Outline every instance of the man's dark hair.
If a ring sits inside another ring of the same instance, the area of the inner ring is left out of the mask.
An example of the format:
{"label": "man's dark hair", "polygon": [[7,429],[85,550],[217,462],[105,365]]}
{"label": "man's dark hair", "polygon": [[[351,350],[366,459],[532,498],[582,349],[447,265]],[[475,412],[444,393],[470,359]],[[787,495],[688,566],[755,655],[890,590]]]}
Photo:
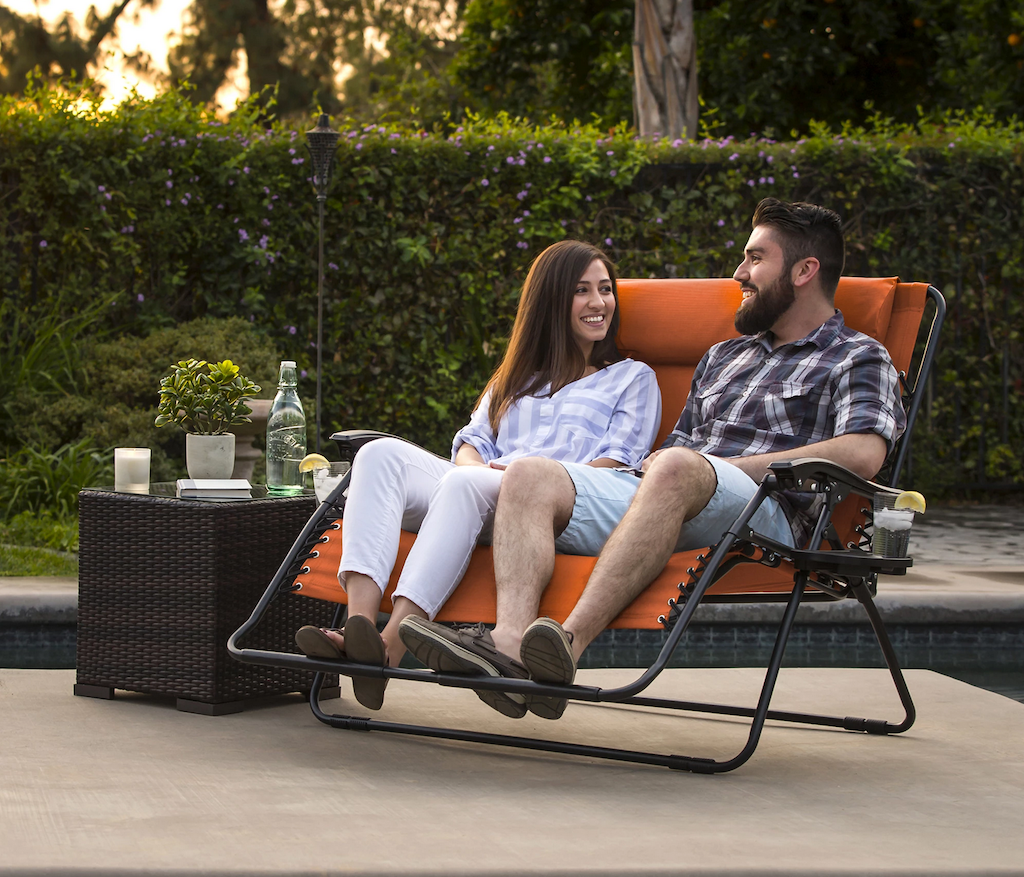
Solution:
{"label": "man's dark hair", "polygon": [[841,219],[836,212],[821,206],[803,202],[788,203],[775,198],[765,198],[758,204],[752,219],[752,228],[764,225],[776,230],[786,262],[787,273],[798,260],[814,256],[819,262],[821,283],[824,292],[832,301],[844,266],[845,250]]}

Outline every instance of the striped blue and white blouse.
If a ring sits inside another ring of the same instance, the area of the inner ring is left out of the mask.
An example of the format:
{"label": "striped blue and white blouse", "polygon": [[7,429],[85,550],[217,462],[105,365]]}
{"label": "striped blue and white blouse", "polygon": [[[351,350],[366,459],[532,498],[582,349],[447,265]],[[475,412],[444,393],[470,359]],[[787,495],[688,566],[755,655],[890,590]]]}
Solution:
{"label": "striped blue and white blouse", "polygon": [[494,461],[505,464],[522,457],[541,456],[564,462],[583,463],[605,457],[614,459],[627,466],[637,466],[649,451],[660,424],[661,396],[653,370],[646,364],[625,358],[569,384],[548,397],[546,386],[536,395],[522,397],[509,408],[501,422],[496,437],[489,423],[490,392],[486,393],[472,415],[469,423],[455,434],[452,447],[452,461],[463,443],[471,444],[487,463]]}

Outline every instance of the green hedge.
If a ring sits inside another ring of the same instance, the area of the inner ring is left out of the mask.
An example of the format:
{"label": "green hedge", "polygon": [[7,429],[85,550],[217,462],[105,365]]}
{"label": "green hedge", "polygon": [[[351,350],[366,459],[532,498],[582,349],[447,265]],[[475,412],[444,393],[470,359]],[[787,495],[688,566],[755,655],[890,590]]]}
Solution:
{"label": "green hedge", "polygon": [[[867,130],[822,131],[795,142],[712,140],[694,143],[640,142],[627,131],[564,126],[530,129],[502,117],[443,132],[334,123],[343,131],[327,206],[324,386],[324,428],[373,427],[403,434],[443,453],[501,353],[528,261],[546,245],[567,235],[601,243],[618,263],[621,276],[715,276],[733,272],[757,201],[766,195],[815,201],[838,208],[846,222],[850,274],[894,274],[937,284],[950,300],[951,315],[928,410],[915,444],[914,482],[932,492],[966,484],[1021,485],[1021,294],[1024,271],[1022,127],[958,116],[914,132],[877,121]],[[108,298],[104,329],[139,336],[198,316],[241,316],[304,369],[301,393],[312,401],[316,327],[316,212],[303,135],[280,127],[262,129],[244,110],[226,124],[207,116],[178,94],[128,102],[110,114],[55,91],[37,91],[24,103],[6,102],[0,121],[0,278],[7,306],[29,314],[72,294],[81,305]]]}

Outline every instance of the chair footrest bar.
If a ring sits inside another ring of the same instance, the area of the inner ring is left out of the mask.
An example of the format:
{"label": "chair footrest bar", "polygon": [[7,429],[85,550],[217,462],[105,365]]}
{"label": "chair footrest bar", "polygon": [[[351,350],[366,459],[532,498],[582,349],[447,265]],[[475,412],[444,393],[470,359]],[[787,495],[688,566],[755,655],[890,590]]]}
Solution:
{"label": "chair footrest bar", "polygon": [[866,719],[854,717],[846,717],[844,720],[843,728],[847,730],[862,731],[870,734],[881,735],[887,735],[897,731],[897,727],[883,720]]}

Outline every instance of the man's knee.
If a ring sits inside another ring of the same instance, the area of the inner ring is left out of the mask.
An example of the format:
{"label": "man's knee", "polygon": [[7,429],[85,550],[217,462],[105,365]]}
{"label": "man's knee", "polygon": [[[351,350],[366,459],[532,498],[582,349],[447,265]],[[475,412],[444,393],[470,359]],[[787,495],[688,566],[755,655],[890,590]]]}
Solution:
{"label": "man's knee", "polygon": [[510,463],[502,478],[499,504],[506,508],[513,506],[517,509],[546,510],[556,514],[567,506],[571,510],[575,495],[572,481],[564,467],[557,462],[546,458],[520,458]]}
{"label": "man's knee", "polygon": [[647,492],[682,494],[714,492],[717,479],[714,468],[708,460],[697,452],[684,448],[668,448],[661,452],[651,463],[644,477],[644,486]]}

